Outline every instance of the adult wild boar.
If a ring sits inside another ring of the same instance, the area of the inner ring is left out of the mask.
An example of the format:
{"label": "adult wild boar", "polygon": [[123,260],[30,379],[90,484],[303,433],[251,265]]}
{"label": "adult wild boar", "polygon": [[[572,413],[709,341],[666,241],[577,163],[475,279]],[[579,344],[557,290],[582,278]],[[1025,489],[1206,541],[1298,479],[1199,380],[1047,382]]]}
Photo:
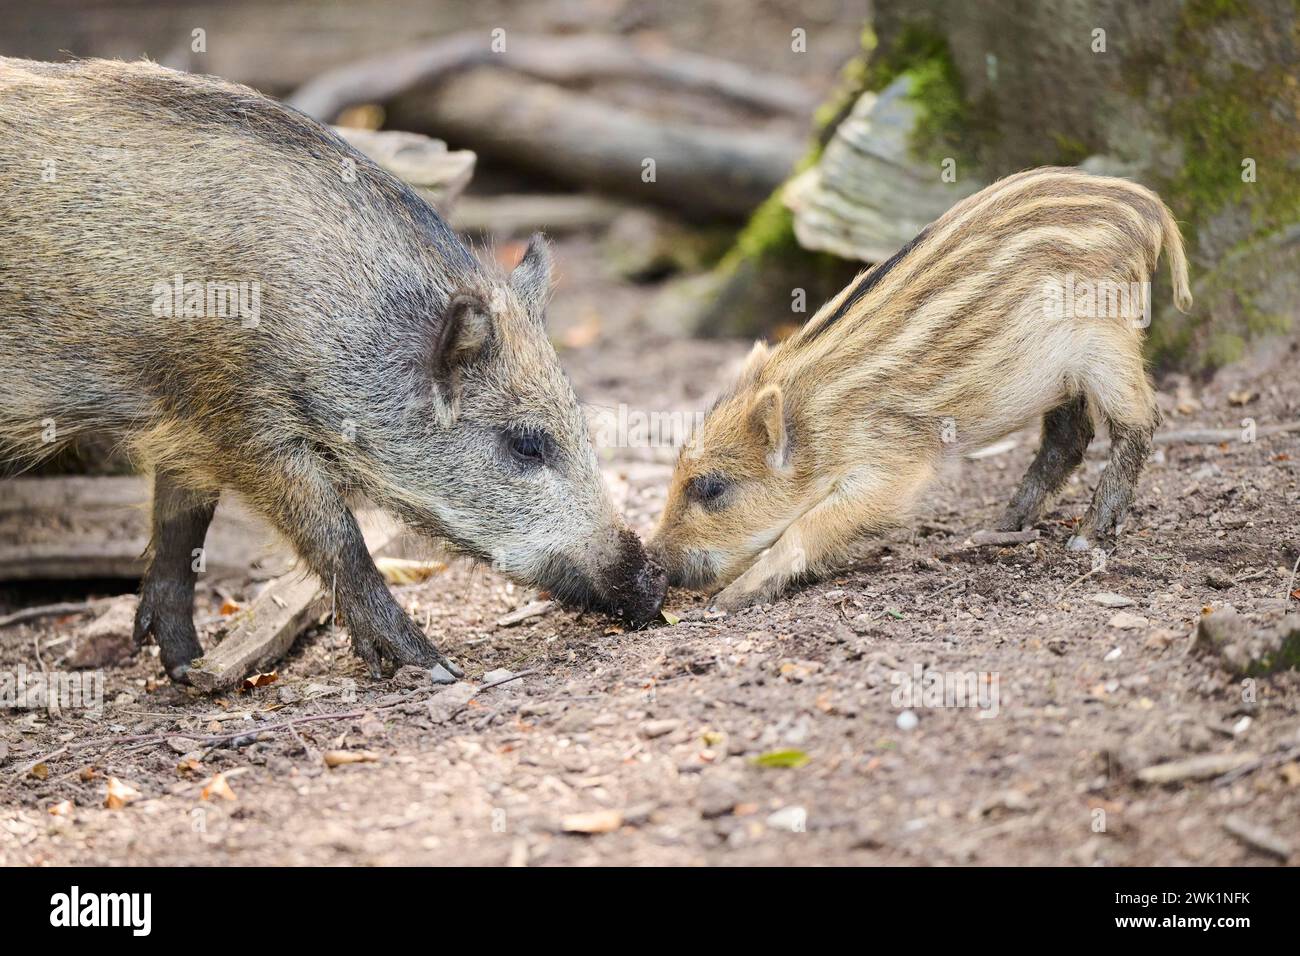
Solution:
{"label": "adult wild boar", "polygon": [[546,244],[536,236],[515,271],[504,277],[472,256],[426,202],[319,124],[247,88],[146,64],[88,60],[57,65],[0,58],[0,456],[35,462],[84,432],[114,433],[154,475],[152,551],[137,611],[136,636],[155,635],[168,675],[180,681],[201,651],[192,621],[194,560],[222,491],[237,493],[291,542],[307,566],[332,588],[356,653],[377,673],[382,658],[457,671],[398,606],[369,555],[348,502],[365,497],[417,529],[567,601],[595,605],[639,623],[659,612],[665,578],[613,509],[598,470],[584,417],[542,327],[551,268]]}

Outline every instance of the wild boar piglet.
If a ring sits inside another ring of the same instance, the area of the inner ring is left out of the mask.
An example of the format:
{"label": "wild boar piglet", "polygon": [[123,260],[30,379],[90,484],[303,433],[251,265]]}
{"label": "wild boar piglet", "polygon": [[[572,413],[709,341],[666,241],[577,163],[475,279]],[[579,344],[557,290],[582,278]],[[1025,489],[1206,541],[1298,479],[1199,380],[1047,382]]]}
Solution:
{"label": "wild boar piglet", "polygon": [[675,584],[704,590],[724,586],[715,602],[724,609],[773,599],[793,580],[835,570],[862,536],[888,528],[906,518],[945,459],[983,446],[1042,418],[1042,444],[1000,523],[1003,530],[1029,528],[1081,460],[1099,422],[1112,437],[1108,465],[1069,547],[1111,546],[1133,497],[1160,416],[1141,350],[1150,312],[1149,281],[1163,247],[1169,260],[1175,304],[1185,311],[1191,302],[1183,245],[1177,224],[1158,196],[1138,184],[1064,168],[1041,168],[1010,176],[961,201],[888,260],[863,273],[792,336],[773,348],[759,342],[678,458],[661,521],[649,547]]}

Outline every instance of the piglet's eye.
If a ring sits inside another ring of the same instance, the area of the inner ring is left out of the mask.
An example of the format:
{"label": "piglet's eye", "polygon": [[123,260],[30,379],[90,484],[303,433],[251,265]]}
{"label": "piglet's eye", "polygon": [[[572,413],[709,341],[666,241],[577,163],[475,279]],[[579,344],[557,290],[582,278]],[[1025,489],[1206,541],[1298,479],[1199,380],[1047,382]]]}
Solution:
{"label": "piglet's eye", "polygon": [[715,474],[710,474],[693,477],[687,486],[687,495],[691,500],[702,503],[716,502],[729,487],[729,482],[725,477]]}

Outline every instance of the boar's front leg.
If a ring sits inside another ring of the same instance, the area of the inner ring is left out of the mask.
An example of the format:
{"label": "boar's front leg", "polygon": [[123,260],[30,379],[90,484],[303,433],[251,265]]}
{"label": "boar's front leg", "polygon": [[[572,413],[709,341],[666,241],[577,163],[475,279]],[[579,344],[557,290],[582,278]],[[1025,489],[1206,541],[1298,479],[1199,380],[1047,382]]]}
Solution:
{"label": "boar's front leg", "polygon": [[159,646],[161,662],[172,680],[184,683],[191,662],[203,654],[193,622],[193,604],[196,578],[200,566],[199,555],[218,500],[218,494],[193,490],[183,485],[177,476],[163,468],[156,468],[154,480],[152,528],[149,565],[143,580],[134,625],[134,637],[137,645],[141,645],[149,634],[153,634]]}
{"label": "boar's front leg", "polygon": [[862,481],[844,480],[830,495],[794,521],[771,547],[761,554],[752,566],[716,595],[712,606],[727,611],[774,600],[793,582],[804,577],[816,577],[834,570],[846,560],[853,546],[865,534],[882,530],[896,523],[915,499],[932,469],[926,466],[907,470],[886,480],[877,476]]}
{"label": "boar's front leg", "polygon": [[373,676],[381,676],[381,656],[386,656],[399,665],[411,664],[432,669],[436,678],[446,683],[464,673],[435,648],[395,600],[370,555],[354,516],[330,483],[312,469],[300,467],[276,482],[258,482],[256,487],[244,489],[251,502],[292,542],[303,561],[334,594],[336,612],[348,629],[354,651],[368,666]]}

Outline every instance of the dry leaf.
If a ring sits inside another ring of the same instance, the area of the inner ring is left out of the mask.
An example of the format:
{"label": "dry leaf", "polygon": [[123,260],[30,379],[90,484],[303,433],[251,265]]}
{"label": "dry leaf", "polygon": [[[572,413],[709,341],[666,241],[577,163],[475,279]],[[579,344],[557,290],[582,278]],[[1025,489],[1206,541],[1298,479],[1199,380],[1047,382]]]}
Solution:
{"label": "dry leaf", "polygon": [[57,816],[67,816],[71,815],[73,808],[71,801],[65,800],[48,808],[49,815]]}
{"label": "dry leaf", "polygon": [[396,586],[409,585],[421,583],[446,570],[448,566],[445,562],[416,560],[386,557],[375,558],[375,563],[388,584]]}
{"label": "dry leaf", "polygon": [[622,826],[624,819],[622,812],[617,810],[600,810],[591,812],[572,814],[564,817],[562,821],[562,828],[564,832],[588,834],[601,834],[615,831]]}
{"label": "dry leaf", "polygon": [[266,686],[275,683],[278,679],[278,669],[267,673],[257,673],[245,678],[242,685],[244,689],[251,689]]}
{"label": "dry leaf", "polygon": [[228,801],[235,801],[237,797],[227,782],[225,772],[216,774],[202,789],[200,795],[201,799],[206,801],[215,797],[219,797]]}
{"label": "dry leaf", "polygon": [[223,616],[230,616],[242,610],[242,605],[228,598],[223,601],[218,613]]}
{"label": "dry leaf", "polygon": [[331,768],[349,764],[379,761],[379,755],[367,750],[332,750],[323,752],[323,759],[327,766]]}
{"label": "dry leaf", "polygon": [[110,776],[107,783],[105,805],[109,809],[121,809],[130,803],[140,798],[142,794],[132,786],[119,780],[115,777]]}
{"label": "dry leaf", "polygon": [[202,768],[198,760],[194,758],[187,758],[178,763],[176,769],[179,774],[196,773]]}
{"label": "dry leaf", "polygon": [[666,610],[661,610],[661,615],[667,624],[672,625],[677,625],[680,621],[680,617]]}
{"label": "dry leaf", "polygon": [[39,780],[43,781],[47,779],[49,774],[49,770],[46,763],[38,763],[29,770],[29,774]]}

